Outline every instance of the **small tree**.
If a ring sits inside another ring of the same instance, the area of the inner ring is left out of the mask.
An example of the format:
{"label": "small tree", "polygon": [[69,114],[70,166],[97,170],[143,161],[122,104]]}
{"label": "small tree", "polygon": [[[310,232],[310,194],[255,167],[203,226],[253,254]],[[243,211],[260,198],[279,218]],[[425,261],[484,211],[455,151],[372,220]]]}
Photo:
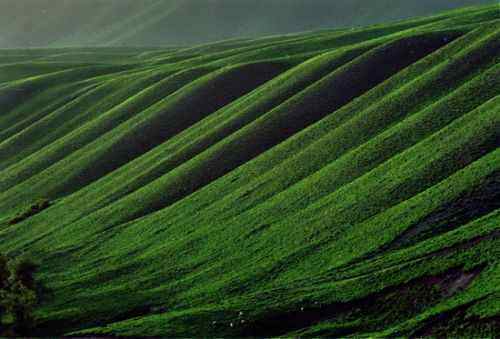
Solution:
{"label": "small tree", "polygon": [[37,286],[34,276],[38,267],[34,262],[25,259],[14,262],[10,261],[4,256],[0,254],[0,336],[10,336],[29,335],[34,327],[33,311],[38,301]]}
{"label": "small tree", "polygon": [[6,257],[0,254],[0,335],[10,335],[10,333],[4,333],[4,323],[8,321],[8,313],[7,315],[8,306],[10,303],[10,295],[7,294],[7,290],[9,285],[10,272],[8,268],[8,261]]}
{"label": "small tree", "polygon": [[4,289],[7,287],[9,279],[10,274],[8,266],[8,261],[6,257],[4,255],[0,254],[0,290]]}
{"label": "small tree", "polygon": [[23,287],[33,290],[36,288],[35,283],[34,275],[38,269],[38,265],[29,260],[23,259],[16,263],[12,272],[14,276],[14,281],[19,284]]}

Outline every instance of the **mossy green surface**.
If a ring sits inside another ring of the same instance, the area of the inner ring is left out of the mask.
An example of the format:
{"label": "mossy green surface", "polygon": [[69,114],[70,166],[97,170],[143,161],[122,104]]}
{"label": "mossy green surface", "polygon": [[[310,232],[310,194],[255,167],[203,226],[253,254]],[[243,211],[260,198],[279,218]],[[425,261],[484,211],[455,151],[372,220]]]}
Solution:
{"label": "mossy green surface", "polygon": [[[499,331],[500,303],[500,195],[500,21],[497,5],[457,10],[436,16],[349,30],[334,30],[256,39],[247,38],[185,48],[99,48],[0,50],[0,251],[10,254],[31,256],[41,263],[39,278],[53,293],[37,308],[38,335],[223,336],[411,336],[492,337]],[[11,226],[9,221],[42,197],[52,201],[49,207]]]}

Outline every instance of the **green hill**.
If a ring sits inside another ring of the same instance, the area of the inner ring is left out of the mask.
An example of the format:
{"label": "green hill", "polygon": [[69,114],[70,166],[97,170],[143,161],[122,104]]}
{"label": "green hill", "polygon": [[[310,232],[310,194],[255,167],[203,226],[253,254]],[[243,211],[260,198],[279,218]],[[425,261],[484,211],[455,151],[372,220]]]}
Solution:
{"label": "green hill", "polygon": [[495,0],[407,0],[395,2],[391,0],[367,1],[363,0],[173,0],[4,0],[0,2],[0,48],[13,47],[31,47],[114,46],[146,46],[187,45],[231,38],[240,39],[265,35],[334,28],[360,26],[426,15],[463,6],[495,3]]}
{"label": "green hill", "polygon": [[[0,50],[0,251],[12,257],[27,256],[40,262],[39,280],[48,288],[35,312],[38,325],[34,336],[75,335],[215,337],[239,336],[416,337],[494,337],[500,330],[500,21],[498,5],[463,8],[433,16],[360,28],[224,41],[182,48],[142,48],[114,47]],[[26,212],[37,199],[50,199],[50,206],[36,214]],[[23,221],[11,223],[17,214]]]}

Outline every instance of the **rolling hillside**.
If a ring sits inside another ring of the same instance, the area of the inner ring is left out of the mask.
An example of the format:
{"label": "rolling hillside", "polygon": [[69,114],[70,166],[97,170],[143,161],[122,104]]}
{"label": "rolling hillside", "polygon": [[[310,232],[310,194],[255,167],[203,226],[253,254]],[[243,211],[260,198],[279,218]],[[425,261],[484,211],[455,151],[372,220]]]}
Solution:
{"label": "rolling hillside", "polygon": [[3,0],[0,3],[0,48],[28,47],[121,46],[148,46],[187,45],[231,38],[240,39],[265,35],[333,28],[360,26],[431,14],[468,5],[493,4],[497,0],[405,0],[401,1],[385,0],[369,1],[363,0],[147,0]]}
{"label": "rolling hillside", "polygon": [[[188,47],[157,48],[121,47],[0,50],[0,253],[34,258],[42,265],[38,277],[49,290],[36,310],[38,327],[34,335],[179,336],[183,337],[268,336],[388,337],[407,336],[492,337],[500,332],[500,23],[498,5],[463,8],[433,16],[360,28],[224,41]],[[50,200],[50,207],[32,216],[24,213],[36,200]],[[24,221],[11,222],[16,215],[24,215]]]}

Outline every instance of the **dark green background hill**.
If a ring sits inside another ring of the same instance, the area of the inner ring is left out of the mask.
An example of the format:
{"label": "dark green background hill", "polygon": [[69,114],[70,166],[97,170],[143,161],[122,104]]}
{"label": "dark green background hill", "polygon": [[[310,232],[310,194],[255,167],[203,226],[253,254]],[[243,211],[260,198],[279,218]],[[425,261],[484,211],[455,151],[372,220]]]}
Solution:
{"label": "dark green background hill", "polygon": [[369,1],[364,0],[184,0],[1,0],[0,5],[0,48],[11,47],[46,46],[102,45],[147,45],[190,44],[236,37],[295,32],[315,29],[365,25],[430,14],[439,11],[470,5],[493,3],[492,0],[407,0],[400,1],[386,0]]}

